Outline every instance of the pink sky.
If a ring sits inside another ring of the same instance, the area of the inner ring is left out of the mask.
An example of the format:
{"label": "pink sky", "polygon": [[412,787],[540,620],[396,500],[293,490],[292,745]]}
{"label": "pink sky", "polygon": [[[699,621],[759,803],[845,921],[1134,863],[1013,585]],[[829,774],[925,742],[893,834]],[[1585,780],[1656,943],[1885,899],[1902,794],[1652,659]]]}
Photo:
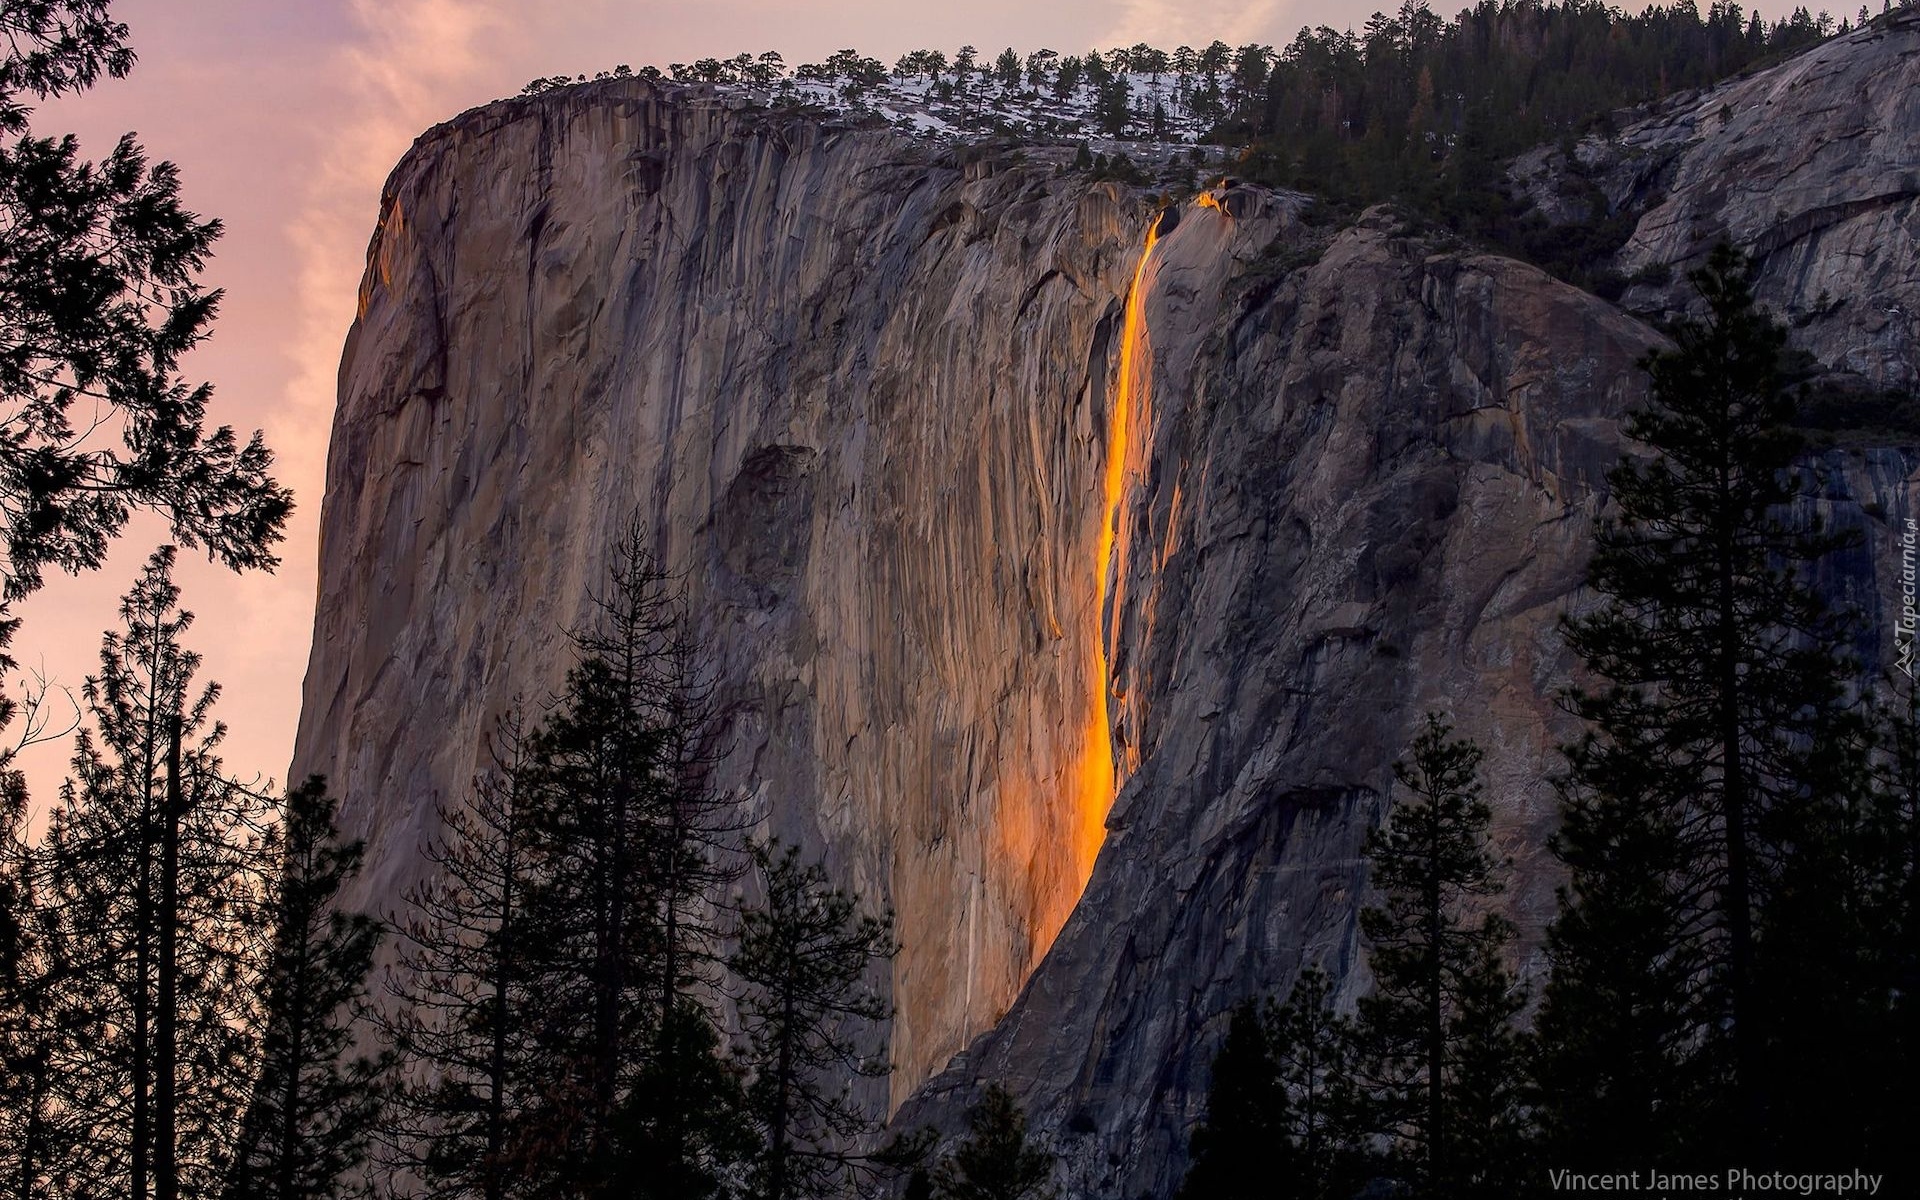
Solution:
{"label": "pink sky", "polygon": [[[131,77],[43,107],[33,122],[37,134],[72,131],[93,158],[123,132],[136,131],[152,155],[178,163],[188,204],[227,223],[209,278],[228,292],[212,340],[189,360],[188,371],[215,383],[214,422],[264,430],[298,503],[277,574],[237,576],[193,559],[179,571],[187,608],[199,615],[189,640],[225,691],[218,712],[231,728],[224,757],[231,772],[285,777],[310,636],[324,465],[337,365],[384,176],[419,131],[466,108],[515,93],[534,76],[778,49],[793,64],[849,46],[887,61],[919,47],[1080,51],[1093,46],[1257,41],[1282,45],[1304,24],[1354,25],[1385,0],[1125,0],[1121,2],[1001,0],[921,5],[874,0],[546,0],[195,0],[118,0],[113,11],[130,26],[140,61]],[[100,632],[115,622],[117,599],[165,531],[157,521],[140,520],[123,537],[105,570],[75,579],[59,575],[24,607],[17,657],[75,689],[96,666]],[[55,795],[70,753],[66,739],[25,752],[34,793],[44,803]]]}

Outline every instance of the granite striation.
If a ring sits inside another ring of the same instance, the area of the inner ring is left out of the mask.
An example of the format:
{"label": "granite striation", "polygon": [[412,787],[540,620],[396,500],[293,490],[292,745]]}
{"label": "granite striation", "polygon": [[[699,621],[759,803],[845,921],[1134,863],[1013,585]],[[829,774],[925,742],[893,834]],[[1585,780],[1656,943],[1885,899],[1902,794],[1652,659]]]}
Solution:
{"label": "granite striation", "polygon": [[[777,116],[704,92],[617,79],[485,107],[425,134],[389,181],[344,359],[324,508],[319,609],[293,774],[328,774],[370,856],[353,901],[387,907],[419,873],[437,802],[459,799],[497,713],[554,689],[614,538],[636,516],[686,583],[732,745],[719,777],[765,831],[802,844],[899,921],[891,1092],[868,1100],[952,1131],[983,1080],[1008,1081],[1063,1158],[1076,1196],[1169,1196],[1203,1101],[1206,1066],[1232,1004],[1319,962],[1359,993],[1360,844],[1387,804],[1392,764],[1423,712],[1439,707],[1485,746],[1499,842],[1516,858],[1510,908],[1532,947],[1551,911],[1554,876],[1539,846],[1554,817],[1546,775],[1567,728],[1554,696],[1571,672],[1554,623],[1580,595],[1584,558],[1624,410],[1645,393],[1635,360],[1661,337],[1638,317],[1516,262],[1418,238],[1382,209],[1339,231],[1320,225],[1309,199],[1231,185],[1173,206],[993,149],[918,145],[895,134]],[[1699,212],[1760,252],[1767,295],[1788,312],[1810,288],[1866,288],[1795,335],[1831,369],[1890,387],[1913,383],[1897,331],[1855,354],[1869,299],[1920,297],[1911,199],[1884,199],[1920,140],[1910,87],[1856,97],[1862,71],[1912,70],[1920,24],[1897,22],[1834,42],[1660,120],[1658,189],[1621,261],[1683,267],[1704,251]],[[1863,549],[1830,566],[1828,587],[1879,617],[1914,456],[1866,447],[1808,459],[1822,519],[1866,531]],[[1843,151],[1812,149],[1800,123],[1867,128]],[[1648,285],[1627,297],[1649,313],[1680,301]],[[1089,763],[1111,763],[1116,796],[1088,786]],[[1111,552],[1101,536],[1113,452]],[[1082,834],[1106,821],[1096,862]]]}

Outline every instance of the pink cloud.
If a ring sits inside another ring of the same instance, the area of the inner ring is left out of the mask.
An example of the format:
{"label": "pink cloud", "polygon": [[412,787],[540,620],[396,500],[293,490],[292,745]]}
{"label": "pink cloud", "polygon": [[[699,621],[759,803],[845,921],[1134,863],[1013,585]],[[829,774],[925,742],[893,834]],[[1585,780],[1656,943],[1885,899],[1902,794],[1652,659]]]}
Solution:
{"label": "pink cloud", "polygon": [[[228,293],[211,342],[191,356],[189,370],[217,385],[213,420],[265,431],[299,500],[278,574],[238,577],[198,560],[183,560],[184,603],[200,616],[190,640],[226,693],[219,711],[231,727],[225,755],[230,770],[282,776],[290,753],[311,627],[319,514],[335,375],[384,178],[418,132],[468,107],[513,94],[532,77],[777,48],[793,63],[852,46],[887,60],[920,46],[1078,50],[1133,41],[1284,40],[1300,22],[1285,0],[1097,3],[1082,0],[1037,8],[1026,0],[987,0],[968,6],[904,6],[884,0],[653,0],[639,3],[590,0],[559,6],[527,0],[348,0],[330,5],[250,0],[119,0],[114,11],[129,24],[141,60],[131,77],[46,106],[35,122],[40,132],[75,131],[96,155],[123,132],[136,129],[152,154],[179,163],[188,204],[228,224],[209,276]],[[76,579],[59,577],[25,606],[19,657],[74,688],[96,665],[100,631],[114,622],[118,597],[165,530],[149,518],[135,522],[103,571]],[[25,759],[37,797],[54,797],[70,751],[60,744],[32,748]]]}

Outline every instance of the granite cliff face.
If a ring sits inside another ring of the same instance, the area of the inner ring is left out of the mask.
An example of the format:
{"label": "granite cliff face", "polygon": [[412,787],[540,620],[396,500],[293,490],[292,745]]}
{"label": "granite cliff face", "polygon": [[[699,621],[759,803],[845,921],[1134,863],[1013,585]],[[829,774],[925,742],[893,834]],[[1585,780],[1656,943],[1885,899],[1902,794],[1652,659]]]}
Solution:
{"label": "granite cliff face", "polygon": [[[1423,242],[1379,211],[1338,232],[1315,224],[1306,198],[1228,187],[1158,215],[1146,196],[982,150],[949,150],[732,107],[704,95],[615,80],[479,109],[425,135],[389,182],[343,367],[324,513],[319,611],[294,772],[329,774],[371,852],[356,900],[387,905],[419,871],[437,800],[458,798],[496,713],[559,684],[566,643],[619,531],[637,514],[686,586],[712,661],[732,748],[721,777],[767,830],[825,855],[851,886],[898,912],[892,1096],[902,1121],[954,1126],[983,1079],[1008,1081],[1064,1156],[1078,1195],[1170,1195],[1228,1009],[1320,962],[1358,994],[1359,845],[1387,802],[1390,767],[1422,713],[1438,706],[1487,747],[1499,838],[1516,860],[1513,915],[1535,935],[1550,914],[1553,877],[1539,848],[1554,811],[1543,777],[1566,730],[1552,699],[1570,671],[1553,626],[1578,593],[1590,527],[1654,331],[1630,314],[1514,261]],[[1683,267],[1703,247],[1677,236],[1739,145],[1745,174],[1825,181],[1771,189],[1796,237],[1754,243],[1782,294],[1861,281],[1920,301],[1920,260],[1886,230],[1914,230],[1912,199],[1886,200],[1886,174],[1914,161],[1920,121],[1888,112],[1859,159],[1787,168],[1826,92],[1920,55],[1920,27],[1830,45],[1736,88],[1801,71],[1767,122],[1687,126],[1663,158],[1666,185],[1624,253]],[[1890,449],[1832,452],[1812,462],[1826,520],[1866,528],[1867,547],[1832,568],[1831,586],[1875,614],[1913,460]],[[1849,360],[1853,316],[1802,324],[1804,343],[1832,367],[1898,386],[1900,348]],[[1837,228],[1879,221],[1871,254]]]}
{"label": "granite cliff face", "polygon": [[780,837],[826,853],[853,888],[895,906],[906,946],[895,967],[897,1088],[911,1087],[1003,1013],[1075,901],[1086,874],[1087,817],[1073,802],[1091,721],[1097,506],[1121,302],[1148,216],[1143,202],[1114,188],[1050,187],[1049,173],[939,163],[888,133],[835,133],[677,98],[634,82],[493,106],[426,135],[389,187],[344,365],[326,503],[320,614],[295,770],[327,773],[371,850],[361,898],[390,901],[415,873],[437,798],[456,797],[478,764],[489,723],[518,694],[533,703],[558,685],[570,658],[562,631],[582,621],[614,538],[637,514],[669,567],[685,575],[734,746],[719,776]]}
{"label": "granite cliff face", "polygon": [[[1684,274],[1724,239],[1759,256],[1759,297],[1790,323],[1794,344],[1812,353],[1835,380],[1875,389],[1910,389],[1920,382],[1920,280],[1913,269],[1920,247],[1920,11],[1901,9],[1862,29],[1812,48],[1778,67],[1677,97],[1626,123],[1612,137],[1590,136],[1573,149],[1581,171],[1596,182],[1612,210],[1638,214],[1637,225],[1613,264],[1631,281],[1622,306],[1647,317],[1662,317],[1685,308]],[[1559,150],[1544,149],[1522,159],[1518,172],[1551,216],[1570,217],[1557,184],[1571,166]]]}

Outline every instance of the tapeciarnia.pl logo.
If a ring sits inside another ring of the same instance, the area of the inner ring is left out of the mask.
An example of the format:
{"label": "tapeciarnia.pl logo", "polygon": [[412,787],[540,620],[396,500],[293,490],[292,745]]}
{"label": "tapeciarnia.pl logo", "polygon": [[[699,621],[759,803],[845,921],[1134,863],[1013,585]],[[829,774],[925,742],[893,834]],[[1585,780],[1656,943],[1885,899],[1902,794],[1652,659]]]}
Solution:
{"label": "tapeciarnia.pl logo", "polygon": [[1916,542],[1920,535],[1920,527],[1912,517],[1905,519],[1901,540],[1901,607],[1894,635],[1897,668],[1911,680],[1913,676],[1917,622],[1920,622],[1920,614],[1916,610]]}

